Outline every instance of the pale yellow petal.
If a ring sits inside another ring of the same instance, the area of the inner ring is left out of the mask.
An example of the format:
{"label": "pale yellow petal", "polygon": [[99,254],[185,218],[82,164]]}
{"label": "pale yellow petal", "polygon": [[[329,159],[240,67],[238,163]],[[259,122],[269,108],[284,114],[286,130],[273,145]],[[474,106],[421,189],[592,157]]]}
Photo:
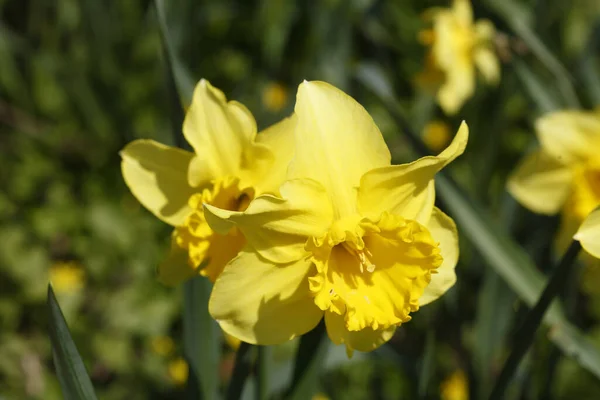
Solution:
{"label": "pale yellow petal", "polygon": [[548,154],[544,151],[537,151],[528,155],[524,158],[508,180],[507,188],[509,192],[516,200],[527,208],[535,212],[543,214],[554,214],[558,213],[566,200],[570,192],[573,178],[572,171],[564,164],[560,162],[554,157]]}
{"label": "pale yellow petal", "polygon": [[432,236],[434,241],[438,242],[443,260],[442,265],[436,269],[436,273],[432,273],[430,282],[419,301],[420,306],[425,305],[435,300],[441,296],[455,284],[456,280],[455,268],[459,257],[459,251],[458,234],[456,226],[453,220],[437,208],[434,208],[432,215],[427,225],[427,227]]}
{"label": "pale yellow petal", "polygon": [[250,147],[244,155],[243,166],[242,165],[243,173],[248,175],[247,180],[252,183],[248,186],[254,187],[257,195],[266,193],[278,195],[279,189],[286,177],[288,165],[292,159],[294,152],[294,131],[296,124],[296,116],[292,115],[260,132],[256,137],[256,144]]}
{"label": "pale yellow petal", "polygon": [[163,221],[173,226],[181,225],[190,211],[187,203],[189,198],[195,191],[188,182],[188,170],[193,154],[180,149],[167,146],[151,140],[137,140],[128,144],[120,153],[122,159],[121,168],[124,180],[134,195],[146,208]]}
{"label": "pale yellow petal", "polygon": [[574,239],[580,241],[583,248],[590,254],[597,258],[600,258],[600,209],[599,207],[586,218],[574,237]]}
{"label": "pale yellow petal", "polygon": [[316,326],[324,314],[314,303],[309,291],[308,276],[314,267],[309,260],[302,259],[296,262],[283,265],[276,265],[262,258],[255,252],[243,251],[228,264],[214,285],[209,304],[209,311],[225,332],[247,343],[265,345],[279,344],[310,331]]}
{"label": "pale yellow petal", "polygon": [[492,48],[486,47],[482,47],[475,50],[474,55],[474,60],[475,64],[479,71],[483,76],[486,82],[494,85],[498,83],[500,79],[500,67],[497,55],[494,52]]}
{"label": "pale yellow petal", "polygon": [[210,226],[216,231],[222,233],[228,232],[233,226],[237,226],[243,233],[250,247],[254,249],[267,259],[276,263],[289,263],[305,256],[304,246],[309,237],[322,235],[326,232],[333,220],[333,213],[329,199],[325,190],[319,183],[311,180],[292,180],[285,183],[281,188],[282,198],[269,195],[261,196],[252,201],[244,212],[234,212],[216,208],[205,204],[205,216]]}
{"label": "pale yellow petal", "polygon": [[370,171],[362,177],[358,195],[359,210],[363,215],[375,218],[385,211],[424,223],[426,223],[432,210],[435,197],[432,181],[436,173],[464,152],[468,139],[468,126],[463,122],[450,145],[441,153],[437,156],[424,157],[411,163],[381,168]]}
{"label": "pale yellow petal", "polygon": [[546,115],[540,118],[536,122],[536,132],[542,148],[550,154],[554,156],[564,163],[569,163],[585,161],[593,157],[597,157],[600,146],[600,114],[587,111],[558,111]]}
{"label": "pale yellow petal", "polygon": [[446,80],[439,90],[437,96],[440,105],[446,114],[453,115],[457,113],[465,102],[473,95],[475,88],[475,78],[473,62],[465,57],[461,57],[455,61],[451,67],[446,70]]}
{"label": "pale yellow petal", "polygon": [[309,178],[320,182],[326,189],[334,204],[334,209],[337,216],[351,215],[356,212],[356,191],[362,175],[371,169],[389,165],[391,157],[388,149],[378,128],[366,110],[352,98],[340,90],[324,82],[305,82],[299,86],[295,110],[298,121],[295,132],[294,157],[288,171],[288,178]]}
{"label": "pale yellow petal", "polygon": [[385,329],[374,330],[370,327],[359,331],[350,331],[346,329],[344,317],[333,312],[325,312],[325,322],[328,335],[332,342],[338,345],[345,344],[348,355],[351,356],[354,350],[365,352],[373,351],[377,348],[391,339],[395,331],[395,326]]}
{"label": "pale yellow petal", "polygon": [[[205,80],[201,80],[195,88],[192,103],[186,114],[183,126],[183,132],[186,139],[194,149],[197,155],[192,165],[192,171],[205,171],[201,175],[208,173],[215,177],[230,175],[236,175],[239,170],[243,149],[252,143],[256,134],[256,123],[251,113],[240,103],[233,101],[228,102],[224,94]],[[193,174],[190,178],[193,185],[201,182],[194,181]]]}
{"label": "pale yellow petal", "polygon": [[471,5],[469,0],[454,0],[452,7],[453,14],[457,21],[463,26],[468,27],[472,24],[473,18],[473,14]]}

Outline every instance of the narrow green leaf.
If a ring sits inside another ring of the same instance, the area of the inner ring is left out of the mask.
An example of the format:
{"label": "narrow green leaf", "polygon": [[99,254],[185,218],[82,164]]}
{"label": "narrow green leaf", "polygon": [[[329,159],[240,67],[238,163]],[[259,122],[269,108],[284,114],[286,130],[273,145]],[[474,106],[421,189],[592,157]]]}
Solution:
{"label": "narrow green leaf", "polygon": [[525,354],[533,343],[537,331],[548,308],[553,300],[559,293],[563,291],[577,256],[582,247],[578,241],[573,241],[567,251],[554,271],[538,301],[528,314],[523,325],[519,330],[515,344],[490,395],[490,400],[494,400],[501,399],[506,388]]}
{"label": "narrow green leaf", "polygon": [[572,78],[568,71],[552,53],[530,27],[530,15],[526,9],[520,4],[512,0],[486,0],[486,3],[513,29],[516,34],[520,36],[540,62],[553,74],[557,85],[568,107],[573,108],[581,108],[572,83]]}
{"label": "narrow green leaf", "polygon": [[600,72],[597,55],[598,55],[600,48],[600,21],[598,21],[590,35],[589,39],[580,61],[580,76],[583,82],[589,97],[594,105],[600,105]]}
{"label": "narrow green leaf", "polygon": [[436,346],[435,331],[430,329],[427,333],[427,336],[425,346],[425,352],[423,356],[419,380],[418,393],[420,398],[424,399],[428,398],[429,391],[435,371],[435,358]]}
{"label": "narrow green leaf", "polygon": [[227,391],[226,400],[239,400],[242,395],[246,381],[251,371],[252,365],[252,350],[254,346],[244,342],[242,342],[236,354],[235,364],[231,379]]}
{"label": "narrow green leaf", "polygon": [[195,80],[189,70],[179,57],[179,50],[170,26],[168,16],[168,6],[166,0],[155,0],[156,10],[163,43],[174,78],[183,107],[186,108],[191,102],[195,85]]}
{"label": "narrow green leaf", "polygon": [[556,100],[556,95],[549,90],[549,86],[541,82],[538,76],[531,71],[527,64],[516,58],[513,62],[516,74],[521,82],[522,82],[529,96],[536,105],[542,114],[550,112],[561,108],[561,106]]}
{"label": "narrow green leaf", "polygon": [[329,343],[327,337],[324,321],[321,321],[318,326],[308,333],[301,337],[300,343],[298,348],[294,367],[292,383],[288,392],[287,399],[292,400],[300,400],[309,399],[318,391],[318,383],[327,352]]}
{"label": "narrow green leaf", "polygon": [[212,287],[210,281],[204,277],[199,276],[184,283],[183,330],[184,352],[193,372],[197,374],[196,379],[200,386],[199,391],[204,399],[216,399],[218,394],[218,373],[220,353],[220,337],[218,324],[213,320],[208,311],[208,302]]}
{"label": "narrow green leaf", "polygon": [[271,349],[269,346],[257,346],[257,368],[256,391],[256,400],[265,400],[268,398],[269,382],[270,361]]}
{"label": "narrow green leaf", "polygon": [[92,384],[82,360],[74,343],[63,315],[54,293],[51,285],[48,285],[47,305],[50,318],[50,336],[52,348],[53,360],[64,398],[67,400],[93,400],[97,398],[94,392]]}

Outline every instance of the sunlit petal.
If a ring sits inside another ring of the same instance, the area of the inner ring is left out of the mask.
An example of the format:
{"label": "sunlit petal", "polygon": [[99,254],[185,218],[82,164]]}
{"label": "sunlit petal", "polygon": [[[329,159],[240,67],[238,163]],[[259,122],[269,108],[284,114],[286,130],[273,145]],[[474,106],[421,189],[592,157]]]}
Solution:
{"label": "sunlit petal", "polygon": [[570,192],[573,178],[573,174],[570,168],[560,162],[553,156],[549,155],[544,151],[537,151],[530,154],[523,160],[509,179],[507,186],[508,191],[522,204],[529,209],[535,212],[545,214],[553,214],[558,213],[565,202]]}
{"label": "sunlit petal", "polygon": [[358,195],[359,209],[363,215],[373,218],[386,211],[390,213],[400,215],[406,218],[426,223],[432,210],[435,197],[432,181],[437,172],[464,152],[468,139],[468,126],[463,122],[451,144],[441,153],[437,156],[424,157],[411,163],[375,169],[367,173],[362,177]]}
{"label": "sunlit petal", "polygon": [[453,286],[456,281],[456,277],[455,268],[458,261],[459,254],[458,233],[454,221],[440,210],[435,207],[428,223],[427,227],[433,238],[433,240],[439,242],[439,245],[443,259],[442,265],[436,269],[436,273],[432,273],[431,277],[431,281],[424,291],[423,296],[418,300],[421,306],[425,305],[437,299]]}
{"label": "sunlit petal", "polygon": [[366,110],[352,98],[333,86],[323,82],[304,82],[299,86],[295,110],[298,120],[295,132],[295,155],[289,169],[288,178],[309,178],[320,182],[326,189],[333,201],[335,214],[342,216],[355,213],[356,192],[361,176],[370,169],[390,165],[390,154],[378,128]]}
{"label": "sunlit petal", "polygon": [[288,181],[281,188],[281,198],[270,195],[263,195],[253,200],[244,212],[234,212],[216,208],[205,204],[205,217],[211,227],[216,231],[222,233],[228,232],[232,227],[236,226],[242,231],[250,246],[268,260],[278,263],[285,263],[297,260],[305,255],[304,246],[309,237],[322,235],[330,225],[333,217],[330,201],[324,188],[317,182],[305,179]]}
{"label": "sunlit petal", "polygon": [[124,180],[136,198],[150,211],[160,219],[169,224],[175,226],[180,225],[189,213],[188,200],[195,190],[190,185],[187,179],[189,165],[194,153],[167,146],[151,140],[137,140],[128,144],[120,153],[122,160],[121,167]]}
{"label": "sunlit petal", "polygon": [[349,331],[346,327],[344,317],[332,312],[325,312],[325,322],[328,335],[332,342],[338,345],[345,343],[348,356],[351,356],[354,350],[365,352],[372,351],[391,339],[395,331],[396,327],[394,326],[384,329],[375,330],[368,328],[358,331]]}
{"label": "sunlit petal", "polygon": [[[195,88],[192,103],[186,115],[183,126],[183,132],[186,139],[194,149],[196,156],[192,164],[192,171],[209,171],[212,176],[236,175],[239,170],[242,151],[252,143],[256,134],[256,123],[250,112],[240,103],[233,101],[228,102],[224,94],[205,80],[201,80]],[[190,182],[194,185],[198,184],[193,175],[190,175]]]}
{"label": "sunlit petal", "polygon": [[281,343],[308,332],[316,326],[324,314],[314,303],[309,291],[307,278],[313,267],[309,261],[303,259],[293,263],[277,265],[263,259],[255,252],[243,251],[228,264],[214,285],[209,305],[209,312],[219,323],[224,331],[247,343],[269,345]]}
{"label": "sunlit petal", "polygon": [[487,47],[481,47],[474,51],[474,61],[476,66],[487,82],[491,84],[497,84],[500,79],[500,67],[498,59],[496,55],[492,49]]}

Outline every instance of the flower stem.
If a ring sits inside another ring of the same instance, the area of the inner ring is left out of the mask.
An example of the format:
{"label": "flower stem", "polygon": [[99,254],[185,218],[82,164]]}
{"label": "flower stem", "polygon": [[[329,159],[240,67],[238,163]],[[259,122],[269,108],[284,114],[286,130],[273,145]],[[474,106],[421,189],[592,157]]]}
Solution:
{"label": "flower stem", "polygon": [[251,358],[252,352],[250,351],[253,346],[242,341],[236,355],[235,364],[231,379],[227,389],[226,400],[237,400],[241,398],[245,382],[250,373],[252,361]]}
{"label": "flower stem", "polygon": [[266,346],[256,346],[257,350],[257,357],[256,376],[257,374],[256,383],[256,394],[255,398],[258,400],[266,400],[268,397],[269,379],[268,379],[270,355],[270,347]]}
{"label": "flower stem", "polygon": [[317,327],[302,337],[298,348],[294,367],[292,384],[289,389],[286,399],[293,400],[300,400],[310,398],[315,394],[317,387],[320,372],[323,366],[328,347],[328,342],[326,339],[326,331],[324,321],[321,321]]}
{"label": "flower stem", "polygon": [[553,300],[562,290],[572,269],[572,266],[581,248],[579,241],[573,241],[549,280],[537,303],[529,312],[524,323],[517,334],[518,339],[502,370],[489,398],[491,400],[501,399],[506,388],[524,356],[534,340],[536,331],[541,323],[544,315]]}

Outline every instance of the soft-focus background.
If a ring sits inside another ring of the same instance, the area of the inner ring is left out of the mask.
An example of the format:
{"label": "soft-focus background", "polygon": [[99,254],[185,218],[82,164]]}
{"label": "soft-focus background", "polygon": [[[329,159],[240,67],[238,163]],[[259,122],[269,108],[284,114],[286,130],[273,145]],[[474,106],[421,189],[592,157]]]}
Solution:
{"label": "soft-focus background", "polygon": [[[173,126],[182,114],[171,80],[158,17],[168,26],[170,47],[195,81],[204,78],[250,108],[262,129],[292,111],[296,87],[304,79],[326,80],[348,92],[367,108],[381,128],[397,162],[415,159],[404,133],[368,85],[382,87],[394,94],[407,121],[435,152],[445,145],[465,118],[473,132],[466,154],[450,168],[460,184],[498,219],[498,229],[509,229],[545,272],[557,255],[552,242],[558,219],[535,216],[519,207],[504,192],[505,177],[534,140],[532,122],[544,111],[565,106],[551,54],[563,63],[584,108],[593,108],[599,100],[600,1],[594,0],[475,1],[475,17],[492,19],[497,28],[496,46],[502,60],[502,82],[497,88],[479,85],[476,94],[453,119],[444,116],[430,93],[416,85],[416,77],[424,68],[425,47],[416,40],[426,25],[421,16],[428,7],[450,5],[444,1],[329,0],[325,1],[209,0],[119,1],[75,0],[0,0],[0,399],[58,399],[62,397],[54,371],[47,332],[46,289],[50,278],[99,396],[104,399],[162,399],[179,397],[188,369],[182,358],[181,289],[164,288],[155,279],[155,268],[168,247],[170,229],[141,207],[121,180],[119,149],[135,138],[151,138],[170,145],[182,145],[180,126]],[[415,314],[413,320],[402,327],[390,343],[374,353],[347,359],[342,348],[331,352],[319,391],[333,399],[370,399],[421,398],[466,399],[467,390],[488,387],[503,362],[526,307],[464,239],[457,284],[445,297]],[[513,398],[591,399],[600,397],[600,382],[555,349],[542,329],[509,394]],[[600,317],[600,300],[588,278],[587,290],[574,280],[569,315],[576,325],[593,336]],[[224,383],[231,373],[234,350],[225,341],[219,373]],[[273,357],[283,365],[293,357],[294,343],[275,349]],[[538,40],[552,58],[540,57],[530,46]]]}

